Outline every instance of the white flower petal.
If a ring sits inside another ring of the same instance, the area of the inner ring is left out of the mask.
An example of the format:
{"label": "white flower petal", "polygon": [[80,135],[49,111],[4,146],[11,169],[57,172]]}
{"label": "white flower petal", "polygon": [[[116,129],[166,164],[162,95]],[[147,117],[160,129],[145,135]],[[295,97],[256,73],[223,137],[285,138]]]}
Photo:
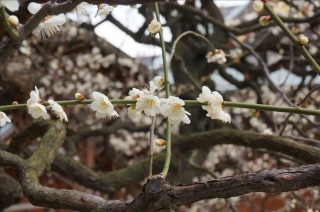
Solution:
{"label": "white flower petal", "polygon": [[3,6],[5,7],[12,12],[18,11],[19,9],[19,4],[18,0],[0,0],[0,7]]}
{"label": "white flower petal", "polygon": [[43,6],[41,4],[33,2],[31,2],[28,6],[28,11],[33,14],[37,13],[41,8]]}
{"label": "white flower petal", "polygon": [[7,122],[11,122],[10,118],[4,113],[2,112],[0,112],[0,127],[3,127]]}

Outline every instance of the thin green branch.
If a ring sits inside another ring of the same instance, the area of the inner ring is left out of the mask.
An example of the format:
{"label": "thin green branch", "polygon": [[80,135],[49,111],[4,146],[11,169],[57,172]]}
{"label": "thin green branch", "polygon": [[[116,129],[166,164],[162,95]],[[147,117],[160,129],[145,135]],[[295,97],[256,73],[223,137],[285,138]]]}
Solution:
{"label": "thin green branch", "polygon": [[[293,107],[275,106],[262,104],[256,104],[237,102],[224,101],[224,106],[234,108],[232,107],[241,108],[254,109],[258,110],[267,111],[284,112],[289,113],[304,114],[309,115],[320,116],[320,110],[309,109],[305,108]],[[85,104],[89,104],[93,102],[93,100],[84,100],[80,101],[76,100],[72,100],[68,101],[57,101],[58,104],[63,105],[72,105]],[[12,105],[0,106],[0,111],[19,109],[27,108],[27,104],[20,104],[18,105]],[[110,100],[111,103],[115,105],[121,105],[136,104],[137,100],[127,100],[118,99],[114,100]],[[184,100],[185,104],[185,106],[201,106],[206,105],[205,103],[201,103],[196,100]],[[49,103],[43,103],[46,107]]]}
{"label": "thin green branch", "polygon": [[149,170],[148,174],[149,172],[149,177],[153,176],[152,175],[152,171],[153,159],[153,139],[155,124],[156,118],[156,114],[153,118],[153,121],[150,128],[150,133],[149,148]]}
{"label": "thin green branch", "polygon": [[4,27],[8,33],[10,37],[14,40],[18,40],[20,36],[18,32],[11,26],[7,18],[7,14],[6,13],[5,8],[3,5],[0,9],[0,15],[2,18]]}
{"label": "thin green branch", "polygon": [[320,75],[320,68],[316,61],[314,59],[309,53],[305,47],[299,43],[295,35],[288,29],[280,18],[275,14],[270,6],[266,3],[265,2],[264,7],[265,11],[271,16],[273,21],[281,28],[286,35],[293,43],[300,52],[309,63],[314,70]]}
{"label": "thin green branch", "polygon": [[[168,67],[166,59],[166,52],[165,45],[163,37],[163,29],[161,29],[159,33],[160,37],[161,47],[162,51],[163,65],[164,70],[165,86],[166,97],[167,99],[170,95],[170,87],[168,77]],[[166,138],[167,142],[166,149],[166,157],[164,167],[162,173],[164,177],[166,177],[168,172],[171,158],[171,125],[168,119],[167,122],[167,134]],[[155,9],[157,21],[160,22],[160,15],[158,5],[156,1],[155,4]]]}

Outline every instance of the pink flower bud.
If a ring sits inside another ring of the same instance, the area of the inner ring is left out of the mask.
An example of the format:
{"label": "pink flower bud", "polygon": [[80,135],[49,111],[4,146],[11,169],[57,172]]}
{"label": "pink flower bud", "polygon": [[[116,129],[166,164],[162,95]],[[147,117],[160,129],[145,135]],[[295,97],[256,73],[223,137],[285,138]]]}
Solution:
{"label": "pink flower bud", "polygon": [[76,99],[79,100],[84,100],[85,99],[84,95],[80,93],[76,93],[75,96]]}
{"label": "pink flower bud", "polygon": [[157,139],[155,142],[156,146],[161,147],[166,145],[166,140],[162,139]]}

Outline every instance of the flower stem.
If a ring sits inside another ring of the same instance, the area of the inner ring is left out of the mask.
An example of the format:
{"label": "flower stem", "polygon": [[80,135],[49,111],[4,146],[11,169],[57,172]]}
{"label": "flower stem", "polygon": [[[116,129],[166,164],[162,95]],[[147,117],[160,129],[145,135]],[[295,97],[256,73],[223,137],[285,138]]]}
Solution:
{"label": "flower stem", "polygon": [[1,7],[0,8],[0,15],[2,18],[4,27],[8,33],[10,37],[14,40],[18,40],[19,38],[20,37],[18,32],[12,27],[8,21],[6,12],[5,11],[5,7],[3,6]]}
{"label": "flower stem", "polygon": [[[258,110],[267,111],[284,112],[289,113],[304,114],[309,115],[320,116],[320,110],[309,109],[305,108],[294,107],[274,106],[262,104],[256,104],[237,102],[224,101],[224,106],[234,108],[232,107],[241,108],[254,109]],[[72,105],[85,104],[89,104],[93,102],[93,100],[81,100],[83,101],[75,100],[71,100],[67,101],[56,101],[58,104],[63,105]],[[0,106],[0,111],[10,110],[21,109],[25,108],[28,106],[25,104],[19,104],[17,105],[10,105]],[[114,100],[110,100],[111,103],[115,105],[121,105],[136,104],[137,100],[127,100],[118,99]],[[185,106],[201,106],[206,105],[205,103],[201,103],[196,100],[184,100],[185,104]],[[46,106],[50,105],[47,103],[42,104]]]}
{"label": "flower stem", "polygon": [[320,75],[320,67],[304,46],[300,44],[295,36],[285,25],[279,17],[275,14],[270,6],[266,3],[265,2],[264,7],[265,11],[271,16],[273,21],[279,26],[286,35],[293,43],[300,52],[309,63],[310,64],[312,69],[313,69],[318,73],[316,74]]}
{"label": "flower stem", "polygon": [[[166,54],[165,43],[163,37],[163,29],[161,29],[159,33],[160,37],[161,47],[162,51],[163,65],[164,70],[165,86],[166,97],[167,99],[170,95],[170,87],[168,77],[168,67],[166,59]],[[167,142],[166,149],[166,155],[165,162],[162,173],[165,179],[166,175],[167,176],[169,168],[171,157],[171,123],[170,125],[168,118],[167,120],[167,129],[166,138]],[[155,4],[155,9],[157,21],[160,22],[160,15],[158,5],[156,1]]]}
{"label": "flower stem", "polygon": [[[294,107],[274,106],[262,104],[256,104],[237,102],[224,101],[224,106],[234,108],[232,107],[241,108],[254,109],[258,110],[267,111],[284,112],[289,113],[304,114],[309,115],[320,116],[320,110],[309,109],[305,108]],[[56,101],[58,104],[63,105],[70,105],[89,104],[93,102],[93,100],[81,100],[83,101],[75,100],[70,100],[68,101]],[[19,104],[17,105],[10,105],[0,106],[0,111],[10,110],[21,109],[25,108],[28,106],[25,104]],[[121,105],[136,104],[137,100],[129,100],[118,99],[114,100],[110,100],[111,103],[115,105]],[[201,103],[196,100],[184,100],[185,104],[185,106],[202,106],[206,105],[205,103]],[[46,106],[50,105],[47,103],[42,104]]]}
{"label": "flower stem", "polygon": [[152,175],[152,171],[153,159],[153,139],[155,124],[156,118],[156,114],[153,118],[153,121],[150,128],[150,133],[149,148],[149,177],[153,176]]}

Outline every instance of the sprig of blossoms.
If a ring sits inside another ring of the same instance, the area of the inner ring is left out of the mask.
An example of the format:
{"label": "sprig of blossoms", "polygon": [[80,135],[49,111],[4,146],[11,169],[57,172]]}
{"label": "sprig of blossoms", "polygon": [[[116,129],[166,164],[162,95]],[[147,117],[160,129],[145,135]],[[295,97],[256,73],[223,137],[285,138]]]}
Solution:
{"label": "sprig of blossoms", "polygon": [[110,119],[119,117],[119,114],[115,111],[113,106],[111,102],[109,101],[108,97],[101,93],[97,92],[94,91],[92,94],[94,100],[91,104],[91,108],[95,111],[96,111],[96,117],[99,118],[108,118]]}
{"label": "sprig of blossoms", "polygon": [[12,121],[10,119],[4,112],[0,112],[0,127],[3,127],[8,121],[8,123]]}
{"label": "sprig of blossoms", "polygon": [[231,122],[231,118],[229,114],[224,111],[224,105],[223,107],[224,102],[222,96],[217,91],[211,92],[211,91],[208,87],[204,86],[202,88],[202,92],[197,99],[200,103],[207,103],[207,105],[206,106],[202,106],[202,108],[208,112],[206,115],[207,117],[211,117],[213,119],[218,119],[226,123],[230,123]]}

